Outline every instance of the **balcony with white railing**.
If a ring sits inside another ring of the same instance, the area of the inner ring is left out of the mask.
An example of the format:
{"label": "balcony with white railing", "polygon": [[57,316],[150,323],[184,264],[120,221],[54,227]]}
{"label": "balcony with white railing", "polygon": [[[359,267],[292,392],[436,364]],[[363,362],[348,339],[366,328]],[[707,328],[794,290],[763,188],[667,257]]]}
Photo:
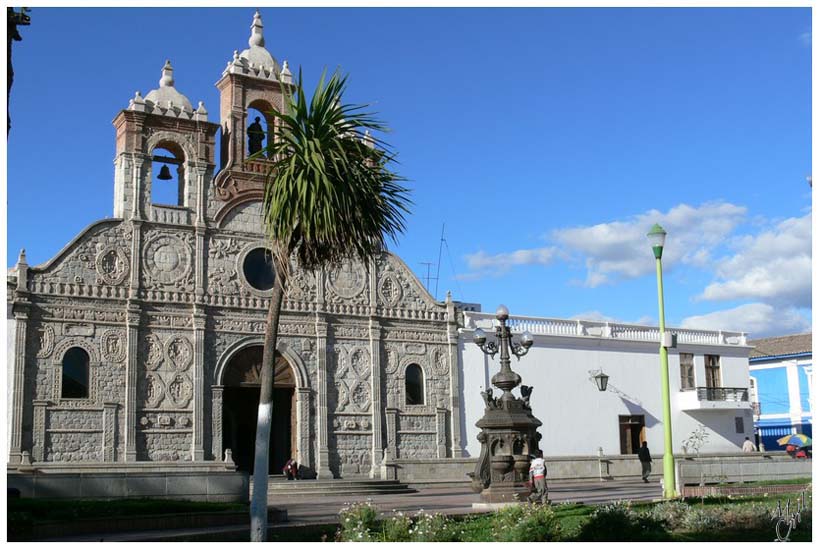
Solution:
{"label": "balcony with white railing", "polygon": [[[618,340],[660,343],[660,332],[658,327],[611,322],[534,317],[520,316],[509,316],[508,323],[513,333],[519,333],[527,330],[534,335],[555,336],[592,337]],[[695,330],[679,328],[667,328],[667,332],[676,335],[678,344],[746,346],[746,334],[741,332]],[[480,327],[485,330],[494,328],[496,321],[494,313],[472,312],[464,311],[464,328],[471,331]]]}
{"label": "balcony with white railing", "polygon": [[747,387],[695,387],[678,392],[677,397],[678,405],[681,410],[739,409],[752,409],[752,404],[749,400],[749,392]]}

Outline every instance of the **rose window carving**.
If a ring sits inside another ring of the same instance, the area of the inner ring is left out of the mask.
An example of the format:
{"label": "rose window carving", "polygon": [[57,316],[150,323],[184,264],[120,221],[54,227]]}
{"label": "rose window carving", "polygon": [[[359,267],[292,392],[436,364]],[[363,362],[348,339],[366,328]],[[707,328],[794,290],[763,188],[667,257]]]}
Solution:
{"label": "rose window carving", "polygon": [[366,281],[366,273],[364,267],[360,264],[346,258],[337,268],[330,270],[328,277],[328,281],[330,289],[341,298],[351,299],[361,293],[364,289]]}
{"label": "rose window carving", "polygon": [[186,277],[191,271],[191,254],[189,246],[177,237],[169,235],[160,235],[151,240],[145,247],[145,262],[148,273],[154,282],[162,285],[175,283]]}

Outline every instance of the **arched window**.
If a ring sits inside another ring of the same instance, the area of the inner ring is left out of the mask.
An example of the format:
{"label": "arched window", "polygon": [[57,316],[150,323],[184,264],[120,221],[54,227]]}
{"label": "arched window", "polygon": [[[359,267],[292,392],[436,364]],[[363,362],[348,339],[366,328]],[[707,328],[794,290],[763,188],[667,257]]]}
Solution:
{"label": "arched window", "polygon": [[89,355],[84,349],[77,347],[72,347],[65,353],[62,363],[62,374],[61,397],[66,398],[87,398],[89,394]]}
{"label": "arched window", "polygon": [[405,383],[406,405],[424,405],[424,381],[423,372],[420,366],[416,364],[411,364],[406,368],[405,375]]}

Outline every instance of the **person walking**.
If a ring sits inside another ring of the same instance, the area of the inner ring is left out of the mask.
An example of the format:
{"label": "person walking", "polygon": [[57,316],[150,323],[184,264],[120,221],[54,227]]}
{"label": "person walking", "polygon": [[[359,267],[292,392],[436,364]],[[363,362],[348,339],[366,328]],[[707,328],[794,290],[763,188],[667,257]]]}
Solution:
{"label": "person walking", "polygon": [[539,450],[531,462],[529,470],[529,477],[533,490],[527,499],[531,502],[539,501],[543,504],[549,504],[548,495],[548,491],[546,481],[546,466],[543,457],[543,453]]}
{"label": "person walking", "polygon": [[747,453],[756,452],[757,450],[755,444],[751,441],[749,437],[746,437],[744,442],[742,446],[742,452]]}
{"label": "person walking", "polygon": [[651,465],[652,459],[646,441],[644,441],[638,451],[638,457],[641,464],[641,468],[642,472],[641,475],[642,479],[645,483],[649,482],[648,478],[651,472]]}

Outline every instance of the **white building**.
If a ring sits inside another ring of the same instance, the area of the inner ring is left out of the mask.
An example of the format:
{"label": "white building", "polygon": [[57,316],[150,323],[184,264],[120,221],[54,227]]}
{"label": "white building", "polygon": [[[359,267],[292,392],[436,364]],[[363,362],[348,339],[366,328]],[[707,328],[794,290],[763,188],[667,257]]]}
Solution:
{"label": "white building", "polygon": [[[533,414],[543,422],[541,448],[547,456],[574,455],[596,455],[600,447],[605,455],[633,454],[642,440],[646,440],[653,455],[663,455],[663,435],[659,348],[659,328],[603,322],[512,316],[509,321],[515,339],[526,329],[534,335],[534,344],[527,355],[512,364],[513,370],[521,375],[524,384],[534,387],[531,400]],[[745,437],[753,437],[754,427],[748,389],[750,349],[744,333],[669,329],[677,338],[677,348],[669,349],[669,371],[674,453],[682,453],[686,441],[702,425],[707,435],[700,452],[737,452]],[[485,412],[478,392],[490,386],[490,380],[500,367],[498,360],[486,356],[472,341],[474,329],[481,328],[493,336],[496,321],[493,313],[464,312],[464,328],[459,329],[459,356],[463,378],[461,401],[464,405],[466,451],[476,457],[480,451],[475,424]],[[607,391],[599,391],[592,377],[600,368],[609,377]]]}

